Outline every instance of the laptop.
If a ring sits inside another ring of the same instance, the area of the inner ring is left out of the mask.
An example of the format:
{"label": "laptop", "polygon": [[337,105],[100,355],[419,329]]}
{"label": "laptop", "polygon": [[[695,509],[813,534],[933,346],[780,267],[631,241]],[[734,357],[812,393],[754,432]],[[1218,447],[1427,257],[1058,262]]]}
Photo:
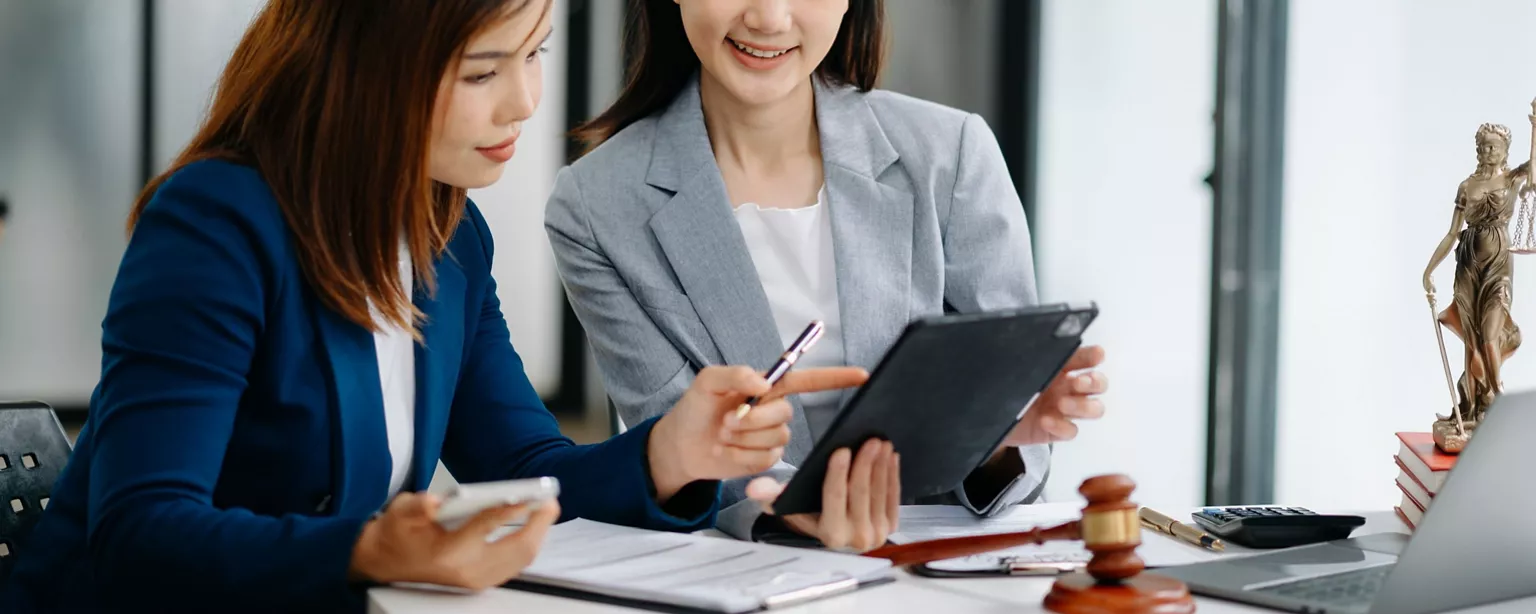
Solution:
{"label": "laptop", "polygon": [[1504,394],[1495,401],[1412,536],[1398,533],[1377,534],[1292,548],[1254,556],[1159,569],[1159,573],[1182,580],[1195,593],[1287,611],[1324,613],[1417,614],[1444,611],[1536,595],[1536,484],[1530,477],[1536,465],[1536,391]]}

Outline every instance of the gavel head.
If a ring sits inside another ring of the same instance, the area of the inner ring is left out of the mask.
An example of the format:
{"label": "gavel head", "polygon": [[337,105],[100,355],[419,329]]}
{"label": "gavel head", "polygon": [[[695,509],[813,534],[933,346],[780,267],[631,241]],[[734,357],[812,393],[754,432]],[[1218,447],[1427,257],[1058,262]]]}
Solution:
{"label": "gavel head", "polygon": [[1141,542],[1141,526],[1137,505],[1128,500],[1136,485],[1127,475],[1114,474],[1089,478],[1078,489],[1088,502],[1080,524],[1082,542],[1093,554],[1086,571],[1100,583],[1116,583],[1139,574],[1146,566],[1134,551]]}

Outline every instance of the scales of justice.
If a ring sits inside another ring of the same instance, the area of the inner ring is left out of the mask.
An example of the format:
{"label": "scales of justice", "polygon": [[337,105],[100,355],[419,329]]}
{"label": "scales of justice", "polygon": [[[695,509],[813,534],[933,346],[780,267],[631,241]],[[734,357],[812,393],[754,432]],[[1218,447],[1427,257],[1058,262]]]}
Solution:
{"label": "scales of justice", "polygon": [[[1526,163],[1512,169],[1508,167],[1511,132],[1506,126],[1491,123],[1480,126],[1475,134],[1477,169],[1459,185],[1455,198],[1451,227],[1435,250],[1424,273],[1423,284],[1430,307],[1452,406],[1450,415],[1437,415],[1431,432],[1438,449],[1451,455],[1461,452],[1503,388],[1499,367],[1521,346],[1521,331],[1512,318],[1513,270],[1512,255],[1536,253],[1536,184],[1532,177],[1532,161],[1536,159],[1536,101],[1531,104],[1532,152]],[[1453,298],[1447,309],[1438,310],[1432,274],[1454,248],[1455,262]],[[1461,377],[1453,381],[1443,330],[1448,329],[1463,344]]]}

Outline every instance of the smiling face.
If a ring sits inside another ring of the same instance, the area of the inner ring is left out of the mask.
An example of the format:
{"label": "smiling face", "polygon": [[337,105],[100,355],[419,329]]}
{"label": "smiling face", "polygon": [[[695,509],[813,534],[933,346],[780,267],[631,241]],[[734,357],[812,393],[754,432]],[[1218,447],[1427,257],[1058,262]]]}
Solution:
{"label": "smiling face", "polygon": [[513,154],[524,121],[531,117],[538,105],[542,92],[542,56],[551,27],[551,12],[547,5],[541,10],[534,4],[476,34],[466,45],[463,54],[444,76],[438,90],[427,169],[433,180],[459,188],[480,188],[496,183]]}
{"label": "smiling face", "polygon": [[750,105],[769,104],[786,98],[798,87],[806,84],[834,43],[848,8],[848,0],[676,0],[689,43],[700,60],[703,76],[720,84],[723,90],[742,103]]}

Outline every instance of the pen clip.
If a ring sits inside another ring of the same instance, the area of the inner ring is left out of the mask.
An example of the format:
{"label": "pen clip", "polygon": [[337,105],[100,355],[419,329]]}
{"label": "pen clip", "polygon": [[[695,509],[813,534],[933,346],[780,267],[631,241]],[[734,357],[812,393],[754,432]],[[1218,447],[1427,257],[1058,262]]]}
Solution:
{"label": "pen clip", "polygon": [[792,365],[820,339],[823,333],[819,328],[802,344],[791,348],[782,356],[787,363]]}
{"label": "pen clip", "polygon": [[825,324],[818,320],[812,322],[790,346],[783,355],[786,360],[792,363],[813,346],[823,335],[825,331]]}

